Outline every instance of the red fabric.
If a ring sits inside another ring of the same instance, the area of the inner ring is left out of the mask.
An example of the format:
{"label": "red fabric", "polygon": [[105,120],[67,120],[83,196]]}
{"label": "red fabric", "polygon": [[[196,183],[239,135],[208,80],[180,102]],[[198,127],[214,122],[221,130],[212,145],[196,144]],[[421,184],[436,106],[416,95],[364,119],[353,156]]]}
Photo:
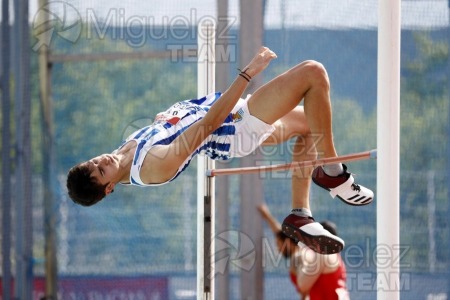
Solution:
{"label": "red fabric", "polygon": [[[346,288],[346,269],[344,263],[339,255],[339,266],[334,272],[320,275],[317,280],[312,287],[309,293],[310,300],[322,300],[324,299],[329,300],[348,299],[348,292]],[[290,278],[299,293],[296,274],[290,272]],[[341,298],[338,297],[342,294]]]}

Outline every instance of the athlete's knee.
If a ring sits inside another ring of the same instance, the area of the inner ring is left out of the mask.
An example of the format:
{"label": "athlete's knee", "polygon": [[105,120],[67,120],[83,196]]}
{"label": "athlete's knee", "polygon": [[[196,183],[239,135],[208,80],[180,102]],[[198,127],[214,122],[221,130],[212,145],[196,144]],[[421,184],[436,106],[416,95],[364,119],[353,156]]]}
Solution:
{"label": "athlete's knee", "polygon": [[310,81],[312,85],[329,90],[330,86],[329,78],[327,72],[325,68],[321,63],[314,60],[308,60],[303,63],[303,67],[307,75],[308,80]]}

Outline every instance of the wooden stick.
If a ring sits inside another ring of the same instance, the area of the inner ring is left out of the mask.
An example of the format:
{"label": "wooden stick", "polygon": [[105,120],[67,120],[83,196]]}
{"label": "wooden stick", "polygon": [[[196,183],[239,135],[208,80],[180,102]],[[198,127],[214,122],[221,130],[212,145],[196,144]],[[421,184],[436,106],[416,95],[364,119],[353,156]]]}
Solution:
{"label": "wooden stick", "polygon": [[344,155],[336,157],[330,158],[326,158],[308,161],[298,162],[293,162],[285,164],[281,164],[253,167],[232,168],[224,169],[211,169],[206,171],[206,176],[212,177],[222,175],[246,174],[253,173],[266,172],[282,170],[289,170],[299,168],[312,166],[316,167],[330,164],[348,162],[370,159],[377,159],[377,151],[375,148],[374,150]]}

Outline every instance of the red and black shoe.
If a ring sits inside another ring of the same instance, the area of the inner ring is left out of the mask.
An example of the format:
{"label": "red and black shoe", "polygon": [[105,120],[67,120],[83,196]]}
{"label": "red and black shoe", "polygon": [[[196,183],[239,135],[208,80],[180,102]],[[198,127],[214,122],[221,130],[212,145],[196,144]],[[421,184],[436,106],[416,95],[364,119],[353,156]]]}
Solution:
{"label": "red and black shoe", "polygon": [[282,232],[296,243],[302,243],[316,252],[322,254],[330,254],[339,253],[344,248],[344,241],[340,238],[332,234],[324,228],[321,224],[317,222],[311,217],[304,217],[293,214],[291,214],[285,218],[282,225]]}
{"label": "red and black shoe", "polygon": [[350,205],[359,206],[370,204],[373,200],[374,194],[371,190],[355,183],[352,174],[347,171],[346,165],[343,165],[344,171],[341,175],[335,176],[331,176],[325,173],[322,167],[315,168],[312,174],[312,181],[319,186],[329,191],[331,196],[334,198],[337,197],[346,203]]}

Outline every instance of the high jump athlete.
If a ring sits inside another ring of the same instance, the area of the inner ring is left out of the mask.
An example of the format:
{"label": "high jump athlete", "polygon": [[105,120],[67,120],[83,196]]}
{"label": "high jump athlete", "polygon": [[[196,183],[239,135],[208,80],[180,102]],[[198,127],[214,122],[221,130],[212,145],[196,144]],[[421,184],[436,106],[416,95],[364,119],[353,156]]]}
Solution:
{"label": "high jump athlete", "polygon": [[[86,206],[94,205],[113,191],[117,184],[144,186],[162,185],[172,181],[187,167],[195,155],[204,154],[213,159],[224,160],[248,155],[261,145],[273,145],[282,143],[290,139],[295,139],[292,161],[314,160],[318,155],[323,158],[338,156],[333,141],[329,78],[323,65],[313,60],[304,61],[268,82],[246,99],[241,98],[250,80],[265,69],[276,54],[266,47],[262,47],[223,94],[213,93],[202,98],[178,102],[163,112],[157,114],[154,122],[130,135],[125,142],[110,154],[103,154],[75,166],[68,172],[67,185],[69,195],[76,203]],[[373,199],[373,191],[355,183],[353,177],[341,163],[315,168],[310,167],[295,170],[292,175],[292,210],[283,223],[283,232],[297,242],[302,242],[318,253],[336,253],[342,250],[345,241],[325,230],[312,217],[309,204],[309,192],[311,180],[338,198],[351,205],[368,205]],[[303,106],[298,105],[303,99]]]}

